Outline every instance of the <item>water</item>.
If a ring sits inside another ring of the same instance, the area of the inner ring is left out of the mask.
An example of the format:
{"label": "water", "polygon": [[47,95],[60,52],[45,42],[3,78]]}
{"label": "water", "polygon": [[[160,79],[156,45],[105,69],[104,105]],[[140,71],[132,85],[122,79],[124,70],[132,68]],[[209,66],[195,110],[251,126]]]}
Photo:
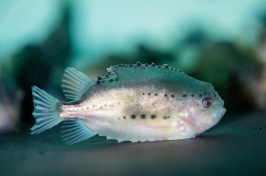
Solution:
{"label": "water", "polygon": [[[265,28],[266,20],[265,2],[248,0],[244,3],[218,2],[201,2],[191,1],[179,3],[161,1],[157,3],[150,1],[130,3],[117,1],[111,4],[107,4],[102,2],[61,0],[57,2],[49,1],[32,2],[27,0],[3,2],[0,8],[0,151],[0,175],[37,175],[75,175],[126,175],[148,174],[157,175],[181,174],[192,175],[198,174],[202,175],[213,174],[217,175],[265,175],[266,159],[266,78],[266,33]],[[73,67],[96,79],[100,75],[105,75],[107,67],[112,65],[134,63],[138,61],[145,63],[167,64],[173,68],[180,69],[197,79],[212,83],[224,101],[227,112],[218,125],[196,138],[187,140],[138,143],[123,143],[119,144],[114,140],[107,140],[103,137],[96,137],[73,146],[68,146],[61,141],[60,132],[60,125],[53,129],[42,134],[33,136],[29,135],[29,128],[35,123],[32,115],[33,107],[31,91],[31,86],[36,85],[62,101],[66,101],[61,89],[61,81],[63,73],[66,67]]]}

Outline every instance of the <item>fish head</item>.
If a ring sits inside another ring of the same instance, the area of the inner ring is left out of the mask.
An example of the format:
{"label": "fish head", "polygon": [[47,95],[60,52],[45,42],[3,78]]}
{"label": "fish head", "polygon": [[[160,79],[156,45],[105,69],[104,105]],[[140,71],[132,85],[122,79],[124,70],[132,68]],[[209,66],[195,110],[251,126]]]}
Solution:
{"label": "fish head", "polygon": [[211,84],[203,82],[205,84],[203,84],[192,91],[195,95],[192,99],[191,97],[186,103],[183,104],[188,108],[183,108],[186,109],[186,116],[182,118],[184,123],[186,124],[190,131],[192,131],[196,135],[202,133],[208,129],[212,127],[218,123],[223,116],[225,114],[226,110],[224,107],[224,102],[215,90],[213,86]]}

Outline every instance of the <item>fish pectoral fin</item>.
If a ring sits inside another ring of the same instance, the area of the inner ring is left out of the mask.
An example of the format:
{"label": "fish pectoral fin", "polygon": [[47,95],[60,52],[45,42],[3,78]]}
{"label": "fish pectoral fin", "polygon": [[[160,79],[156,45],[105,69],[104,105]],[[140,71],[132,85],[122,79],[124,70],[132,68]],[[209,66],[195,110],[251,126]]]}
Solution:
{"label": "fish pectoral fin", "polygon": [[88,76],[81,72],[76,70],[73,68],[68,67],[65,71],[63,77],[62,83],[62,87],[64,94],[66,97],[67,98],[74,101],[80,99],[80,97],[84,94],[87,89],[96,83],[96,81],[88,77]]}
{"label": "fish pectoral fin", "polygon": [[65,143],[70,145],[81,142],[82,141],[90,138],[96,135],[97,133],[94,132],[89,129],[82,121],[76,120],[68,120],[63,122],[61,133],[62,134],[61,136],[63,140]]}

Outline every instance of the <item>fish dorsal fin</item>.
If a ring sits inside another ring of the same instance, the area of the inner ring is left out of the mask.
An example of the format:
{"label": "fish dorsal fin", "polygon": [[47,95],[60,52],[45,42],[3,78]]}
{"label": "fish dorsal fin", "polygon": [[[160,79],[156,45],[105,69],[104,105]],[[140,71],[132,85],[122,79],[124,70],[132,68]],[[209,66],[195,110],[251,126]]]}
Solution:
{"label": "fish dorsal fin", "polygon": [[61,136],[64,142],[70,145],[77,143],[78,143],[85,140],[90,138],[98,134],[92,131],[82,122],[78,120],[68,120],[63,122],[61,133],[62,134]]}
{"label": "fish dorsal fin", "polygon": [[165,64],[163,65],[156,65],[153,63],[149,65],[150,64],[142,64],[139,62],[135,63],[137,64],[127,64],[129,65],[123,64],[117,65],[107,68],[107,70],[110,74],[117,75],[117,76],[119,80],[123,80],[130,79],[130,80],[135,79],[162,79],[164,78],[169,79],[173,78],[174,79],[180,79],[180,77],[185,76],[183,77],[187,76],[184,72],[180,70],[174,69]]}
{"label": "fish dorsal fin", "polygon": [[65,71],[63,77],[62,83],[62,87],[64,94],[66,97],[67,98],[74,101],[80,99],[80,98],[90,86],[94,85],[96,81],[90,78],[83,73],[78,71],[73,68],[68,67]]}

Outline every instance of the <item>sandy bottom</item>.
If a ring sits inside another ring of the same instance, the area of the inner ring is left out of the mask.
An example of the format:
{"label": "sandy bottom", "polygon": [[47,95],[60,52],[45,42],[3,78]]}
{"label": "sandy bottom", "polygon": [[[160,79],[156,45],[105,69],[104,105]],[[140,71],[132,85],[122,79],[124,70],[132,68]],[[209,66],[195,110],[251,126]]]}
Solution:
{"label": "sandy bottom", "polygon": [[217,175],[266,175],[266,112],[255,112],[253,113],[235,117],[225,116],[223,120],[215,127],[196,138],[183,140],[155,142],[135,143],[124,142],[119,144],[113,140],[107,140],[103,137],[96,136],[91,139],[75,145],[70,146],[63,143],[60,137],[60,126],[39,135],[10,135],[0,136],[0,176],[24,175],[29,176],[50,175],[64,176],[93,175]]}

